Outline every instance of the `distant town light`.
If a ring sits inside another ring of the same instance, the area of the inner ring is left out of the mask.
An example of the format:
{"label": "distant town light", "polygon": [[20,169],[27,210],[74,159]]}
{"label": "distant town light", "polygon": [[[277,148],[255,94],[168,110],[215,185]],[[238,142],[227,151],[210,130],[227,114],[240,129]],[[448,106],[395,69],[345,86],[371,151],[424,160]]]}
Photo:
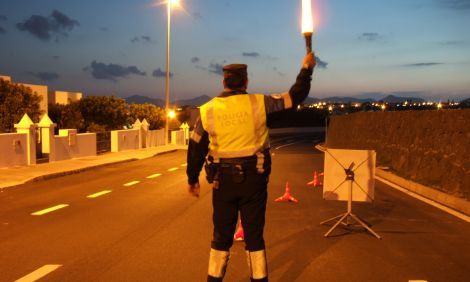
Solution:
{"label": "distant town light", "polygon": [[332,111],[333,110],[333,106],[331,104],[328,108],[329,111]]}
{"label": "distant town light", "polygon": [[437,105],[437,109],[442,109],[443,105],[439,102]]}
{"label": "distant town light", "polygon": [[168,117],[171,119],[175,118],[176,116],[176,114],[174,110],[170,110],[168,113]]}
{"label": "distant town light", "polygon": [[381,104],[381,109],[384,110],[386,109],[386,105],[384,103],[382,106]]}

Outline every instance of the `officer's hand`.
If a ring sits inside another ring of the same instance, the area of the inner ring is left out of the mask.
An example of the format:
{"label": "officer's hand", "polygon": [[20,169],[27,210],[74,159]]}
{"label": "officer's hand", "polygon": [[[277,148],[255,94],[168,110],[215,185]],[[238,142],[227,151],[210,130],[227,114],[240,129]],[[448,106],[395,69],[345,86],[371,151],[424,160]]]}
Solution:
{"label": "officer's hand", "polygon": [[314,53],[310,52],[304,57],[303,64],[303,68],[307,69],[311,69],[310,70],[314,68],[316,64],[316,61]]}
{"label": "officer's hand", "polygon": [[189,184],[188,187],[188,192],[193,196],[198,198],[200,193],[200,184],[198,183],[194,183],[196,184]]}

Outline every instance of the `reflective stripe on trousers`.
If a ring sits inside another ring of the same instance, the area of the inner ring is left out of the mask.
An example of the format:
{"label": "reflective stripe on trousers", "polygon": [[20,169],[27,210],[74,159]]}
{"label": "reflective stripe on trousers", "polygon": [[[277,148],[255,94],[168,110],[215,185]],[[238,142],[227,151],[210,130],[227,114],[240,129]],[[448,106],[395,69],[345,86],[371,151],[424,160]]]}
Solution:
{"label": "reflective stripe on trousers", "polygon": [[[223,278],[225,274],[226,269],[230,256],[229,252],[216,250],[211,248],[210,252],[208,273],[209,277],[208,281],[222,281]],[[210,279],[211,277],[216,279]]]}
{"label": "reflective stripe on trousers", "polygon": [[247,258],[247,262],[249,267],[250,273],[250,277],[252,280],[261,281],[267,281],[268,272],[267,269],[267,265],[266,254],[265,250],[261,250],[253,252],[246,251]]}

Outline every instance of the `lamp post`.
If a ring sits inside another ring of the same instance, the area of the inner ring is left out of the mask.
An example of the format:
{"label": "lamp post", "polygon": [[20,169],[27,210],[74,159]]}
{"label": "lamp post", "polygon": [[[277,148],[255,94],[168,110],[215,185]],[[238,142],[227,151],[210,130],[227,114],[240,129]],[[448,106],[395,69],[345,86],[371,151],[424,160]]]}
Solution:
{"label": "lamp post", "polygon": [[169,135],[169,115],[170,83],[170,37],[171,15],[171,9],[172,5],[175,6],[179,5],[179,0],[167,0],[167,41],[166,64],[166,84],[165,107],[165,145],[169,144],[168,143]]}

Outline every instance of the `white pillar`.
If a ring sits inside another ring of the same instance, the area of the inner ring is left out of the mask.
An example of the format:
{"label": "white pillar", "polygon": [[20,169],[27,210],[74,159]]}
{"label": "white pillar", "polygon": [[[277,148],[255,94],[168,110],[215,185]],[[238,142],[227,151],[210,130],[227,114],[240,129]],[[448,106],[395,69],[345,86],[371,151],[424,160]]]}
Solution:
{"label": "white pillar", "polygon": [[17,133],[23,134],[27,134],[27,161],[28,165],[31,165],[36,164],[36,126],[27,114],[25,114],[22,118],[19,123],[14,125],[17,131]]}
{"label": "white pillar", "polygon": [[133,125],[133,129],[137,129],[139,130],[138,137],[138,148],[141,149],[142,147],[142,124],[140,120],[138,119],[136,119],[135,123]]}
{"label": "white pillar", "polygon": [[41,135],[42,140],[41,141],[42,149],[42,153],[44,153],[48,154],[49,160],[49,162],[53,162],[56,161],[56,154],[55,150],[56,148],[55,143],[54,130],[56,126],[56,124],[52,122],[52,121],[46,113],[41,119],[38,125]]}
{"label": "white pillar", "polygon": [[145,148],[150,147],[149,144],[148,139],[149,125],[148,121],[144,118],[142,122],[141,133],[142,131],[142,147]]}

